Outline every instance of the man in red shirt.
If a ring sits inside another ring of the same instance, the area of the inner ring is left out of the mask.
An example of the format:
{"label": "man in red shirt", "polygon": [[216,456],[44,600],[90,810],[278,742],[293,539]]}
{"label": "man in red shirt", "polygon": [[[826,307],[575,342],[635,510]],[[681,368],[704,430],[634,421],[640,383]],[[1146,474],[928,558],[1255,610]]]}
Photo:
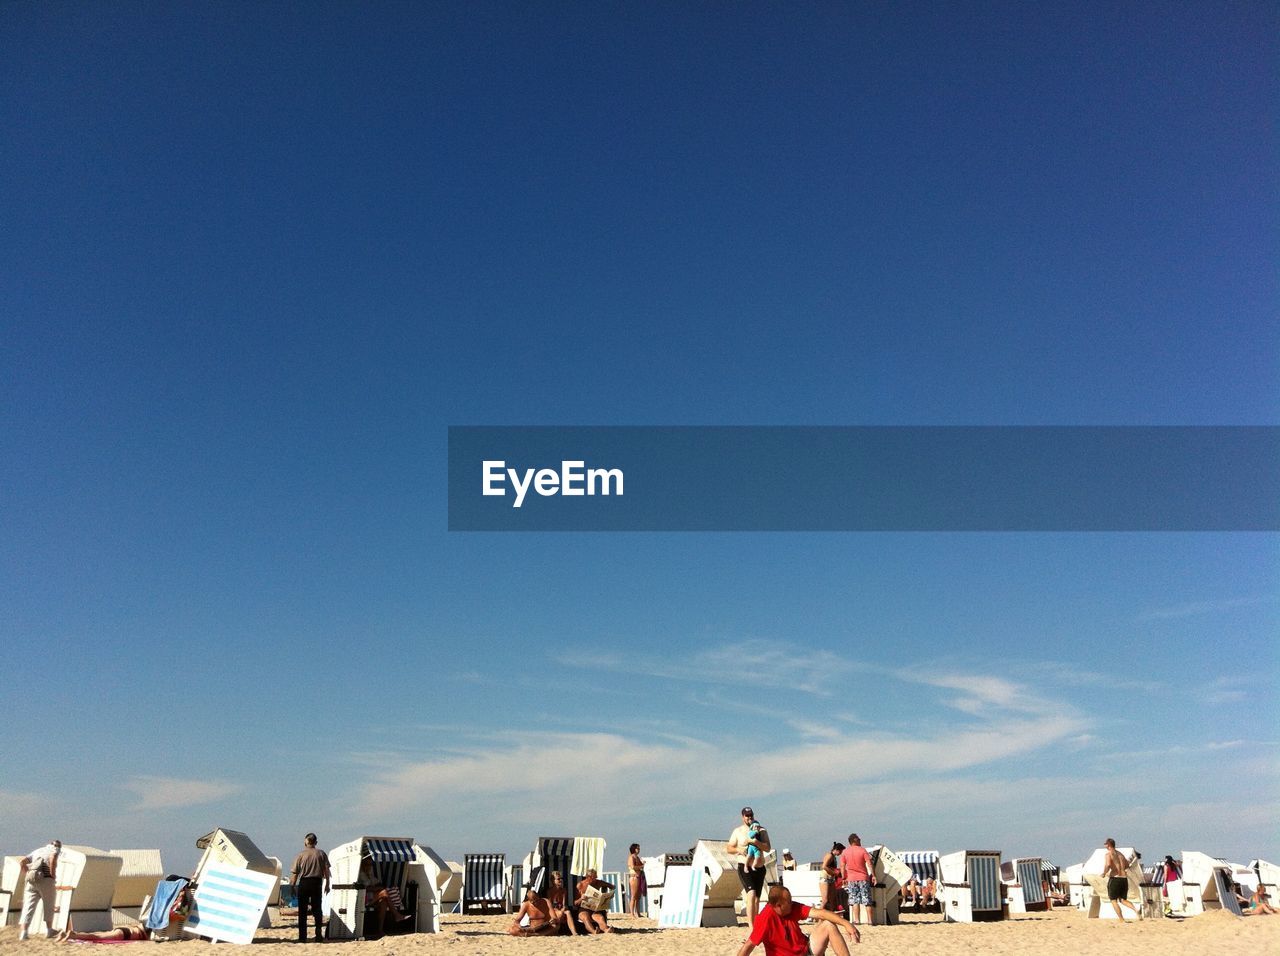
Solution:
{"label": "man in red shirt", "polygon": [[[823,910],[792,902],[789,890],[779,884],[770,888],[767,905],[761,909],[754,921],[751,935],[738,952],[738,956],[749,956],[757,945],[763,944],[766,956],[823,956],[829,946],[837,956],[849,956],[849,949],[839,931],[842,926],[856,944],[861,942],[858,929],[841,917]],[[800,930],[799,921],[811,917],[822,921],[809,938]]]}
{"label": "man in red shirt", "polygon": [[871,908],[873,900],[872,895],[872,877],[874,869],[869,853],[862,847],[858,834],[852,833],[848,836],[849,844],[842,852],[840,860],[849,902],[849,915],[854,923],[861,923],[864,912],[867,923],[872,922]]}

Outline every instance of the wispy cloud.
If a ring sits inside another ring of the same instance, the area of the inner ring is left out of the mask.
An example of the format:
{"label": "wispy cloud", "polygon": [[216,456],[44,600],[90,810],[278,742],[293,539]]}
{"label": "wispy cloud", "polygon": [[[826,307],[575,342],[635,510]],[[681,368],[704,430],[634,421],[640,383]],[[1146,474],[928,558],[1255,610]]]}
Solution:
{"label": "wispy cloud", "polygon": [[1276,597],[1242,597],[1223,599],[1193,601],[1144,611],[1137,616],[1136,620],[1140,622],[1175,620],[1208,614],[1228,611],[1244,607],[1249,607],[1276,602]]}
{"label": "wispy cloud", "polygon": [[[667,805],[682,799],[695,803],[740,799],[744,788],[758,797],[811,794],[816,780],[828,789],[948,774],[1023,756],[1082,736],[1091,722],[1063,701],[1048,698],[1017,682],[989,675],[882,669],[877,694],[907,690],[927,708],[949,707],[966,715],[958,720],[941,718],[898,730],[839,727],[824,700],[794,693],[779,703],[777,688],[798,681],[833,687],[832,671],[847,675],[851,666],[837,658],[806,661],[783,650],[753,646],[744,667],[742,645],[704,650],[693,666],[688,661],[669,671],[684,680],[709,684],[704,701],[767,718],[758,737],[746,745],[741,734],[715,739],[621,732],[502,732],[470,739],[464,751],[387,764],[374,762],[354,801],[363,811],[387,818],[409,807],[439,807],[460,799],[478,813],[490,808],[510,819],[512,813],[545,822],[564,810],[565,800],[589,799],[602,806]],[[756,702],[751,695],[726,695],[723,689],[743,675],[771,674],[771,692]],[[632,659],[627,670],[667,676],[667,666]]]}
{"label": "wispy cloud", "polygon": [[216,780],[186,779],[159,776],[137,775],[122,784],[124,788],[139,796],[139,801],[134,810],[171,809],[212,803],[238,793],[243,789],[239,784]]}

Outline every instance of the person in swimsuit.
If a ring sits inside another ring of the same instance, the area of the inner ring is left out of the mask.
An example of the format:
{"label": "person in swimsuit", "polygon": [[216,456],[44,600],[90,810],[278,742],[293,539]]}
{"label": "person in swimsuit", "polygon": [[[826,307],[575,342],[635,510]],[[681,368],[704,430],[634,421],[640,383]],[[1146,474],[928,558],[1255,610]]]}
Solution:
{"label": "person in swimsuit", "polygon": [[1108,897],[1117,918],[1123,921],[1122,905],[1129,908],[1139,920],[1143,919],[1141,911],[1128,900],[1129,882],[1127,870],[1138,857],[1136,850],[1133,859],[1128,860],[1118,851],[1114,840],[1108,837],[1105,841],[1106,855],[1103,876],[1107,877],[1107,889]]}
{"label": "person in swimsuit", "polygon": [[639,917],[639,905],[646,892],[646,884],[643,859],[639,855],[640,846],[637,842],[630,845],[628,862],[630,895],[629,908],[629,915],[633,917]]}
{"label": "person in swimsuit", "polygon": [[558,932],[563,932],[567,930],[570,935],[578,936],[576,925],[571,912],[568,908],[566,890],[561,873],[553,870],[550,875],[551,885],[547,898],[553,918],[556,922]]}
{"label": "person in swimsuit", "polygon": [[1278,912],[1269,902],[1267,891],[1260,883],[1255,892],[1247,902],[1247,908],[1242,908],[1242,915],[1248,916],[1265,915],[1273,915]]}
{"label": "person in swimsuit", "polygon": [[55,938],[55,942],[60,943],[68,941],[104,942],[122,941],[120,942],[146,941],[151,938],[150,931],[141,926],[134,927],[122,926],[109,930],[93,932],[78,932],[69,929],[62,932]]}
{"label": "person in swimsuit", "polygon": [[[559,922],[554,918],[550,904],[531,887],[526,892],[525,900],[508,930],[508,934],[519,937],[542,936],[555,935],[559,930]],[[529,924],[521,926],[521,922],[527,915]]]}

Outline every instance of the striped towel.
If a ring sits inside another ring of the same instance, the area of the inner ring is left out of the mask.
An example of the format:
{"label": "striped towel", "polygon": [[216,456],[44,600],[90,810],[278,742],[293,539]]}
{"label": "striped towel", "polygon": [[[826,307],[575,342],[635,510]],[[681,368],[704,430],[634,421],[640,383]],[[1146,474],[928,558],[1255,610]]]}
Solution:
{"label": "striped towel", "polygon": [[588,869],[594,869],[598,874],[603,868],[603,864],[606,841],[602,838],[575,837],[570,869],[571,874],[580,876],[585,875]]}

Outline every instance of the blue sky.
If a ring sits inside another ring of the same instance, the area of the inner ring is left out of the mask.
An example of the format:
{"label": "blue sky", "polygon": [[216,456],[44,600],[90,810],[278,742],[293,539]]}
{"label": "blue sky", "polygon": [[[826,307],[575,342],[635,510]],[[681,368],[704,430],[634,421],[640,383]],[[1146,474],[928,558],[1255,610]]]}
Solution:
{"label": "blue sky", "polygon": [[0,761],[0,851],[21,853],[44,840],[163,848],[174,869],[195,862],[194,838],[218,825],[247,830],[267,852],[289,855],[307,828],[331,846],[363,833],[410,834],[452,856],[492,848],[522,855],[540,834],[584,833],[671,851],[728,831],[744,801],[803,859],[851,829],[900,849],[988,847],[1076,862],[1109,834],[1150,854],[1191,850],[1276,860],[1278,540],[1266,534],[451,534],[446,531],[445,428],[469,424],[1280,424],[1277,274],[1277,13],[1271,4],[805,4],[296,4],[8,3],[0,10],[0,164],[0,633],[10,718]]}

